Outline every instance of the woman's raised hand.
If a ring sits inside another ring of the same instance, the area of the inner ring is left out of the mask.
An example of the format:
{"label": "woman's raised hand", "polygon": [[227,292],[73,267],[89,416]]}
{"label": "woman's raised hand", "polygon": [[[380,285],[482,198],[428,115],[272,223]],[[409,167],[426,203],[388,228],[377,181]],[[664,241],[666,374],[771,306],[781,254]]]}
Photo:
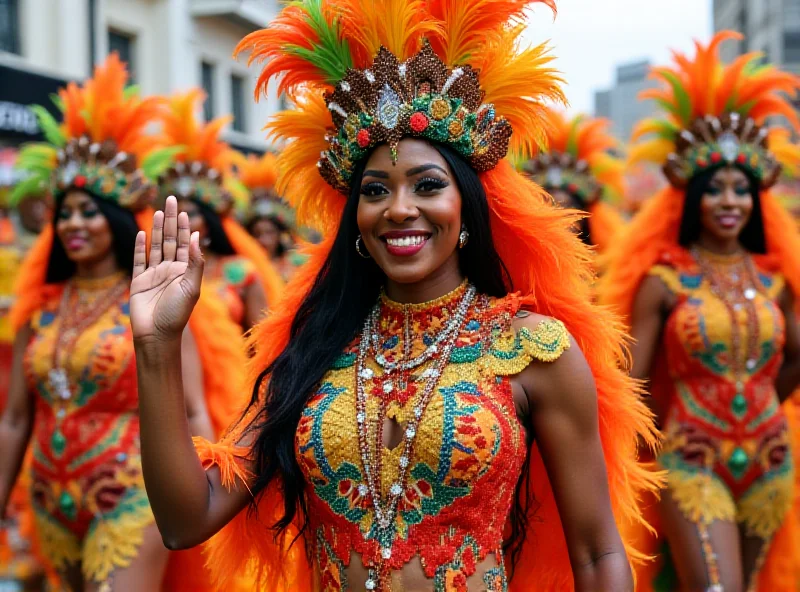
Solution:
{"label": "woman's raised hand", "polygon": [[170,341],[180,339],[200,293],[204,262],[199,245],[198,232],[191,233],[187,213],[178,213],[176,197],[169,196],[163,212],[159,210],[154,214],[149,261],[146,252],[146,234],[139,231],[136,240],[130,299],[130,317],[134,339],[140,340]]}

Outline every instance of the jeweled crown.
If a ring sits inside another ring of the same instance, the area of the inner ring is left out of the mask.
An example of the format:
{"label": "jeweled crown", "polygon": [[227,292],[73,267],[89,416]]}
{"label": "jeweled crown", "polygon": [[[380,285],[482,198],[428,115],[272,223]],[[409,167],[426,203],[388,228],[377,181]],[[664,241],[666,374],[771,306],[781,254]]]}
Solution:
{"label": "jeweled crown", "polygon": [[602,196],[602,187],[594,178],[591,172],[589,163],[585,160],[579,160],[569,153],[550,152],[541,154],[530,160],[526,161],[522,168],[523,172],[549,192],[561,190],[573,195],[586,204],[591,204]]}
{"label": "jeweled crown", "polygon": [[233,206],[233,197],[223,183],[223,172],[203,162],[197,161],[186,162],[178,161],[164,172],[159,181],[159,193],[162,200],[169,196],[174,196],[179,199],[194,200],[199,201],[221,215],[227,214]]}
{"label": "jeweled crown", "polygon": [[760,183],[761,188],[769,188],[777,182],[781,171],[781,165],[767,147],[768,130],[756,124],[752,118],[743,118],[736,112],[724,114],[720,117],[710,116],[696,119],[691,127],[680,132],[675,141],[675,152],[669,154],[663,167],[665,175],[674,186],[684,187],[692,177],[706,170],[720,166],[731,165],[741,168],[747,172]]}
{"label": "jeweled crown", "polygon": [[492,169],[506,155],[512,130],[507,120],[496,116],[493,105],[483,103],[477,72],[467,65],[449,69],[425,40],[420,51],[403,64],[389,51],[382,46],[369,69],[349,69],[344,79],[338,83],[334,91],[325,94],[325,100],[337,130],[326,138],[330,147],[323,152],[318,164],[321,175],[332,187],[345,194],[349,191],[354,167],[375,146],[385,143],[391,148],[393,160],[397,159],[397,146],[403,137],[417,137],[452,146],[478,172]]}

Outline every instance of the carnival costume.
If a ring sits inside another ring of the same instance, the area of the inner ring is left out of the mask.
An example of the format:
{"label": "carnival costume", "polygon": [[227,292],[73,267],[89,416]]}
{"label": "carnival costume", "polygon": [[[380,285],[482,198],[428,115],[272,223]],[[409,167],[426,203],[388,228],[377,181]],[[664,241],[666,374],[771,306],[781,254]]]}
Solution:
{"label": "carnival costume", "polygon": [[[24,260],[17,288],[18,299],[11,316],[15,331],[28,324],[33,332],[23,360],[28,390],[35,394],[35,413],[32,443],[31,491],[38,537],[45,555],[57,569],[80,561],[85,579],[107,585],[115,569],[127,567],[139,552],[144,529],[155,521],[144,488],[140,458],[137,379],[128,303],[130,278],[124,271],[102,279],[71,278],[62,284],[46,284],[46,275],[55,229],[49,224]],[[147,205],[155,194],[154,178],[172,161],[172,152],[143,130],[159,116],[165,102],[159,98],[142,99],[125,86],[128,75],[123,63],[113,53],[82,87],[72,83],[59,91],[57,103],[65,119],[60,125],[43,109],[37,113],[48,143],[27,145],[20,155],[20,167],[51,187],[55,197],[75,188],[134,212],[139,228],[150,228],[152,212]],[[241,370],[247,362],[239,330],[218,302],[202,297],[189,323],[202,361],[206,404],[213,427],[218,432],[234,418],[241,407]],[[195,552],[195,569],[202,574],[202,557]]]}
{"label": "carnival costume", "polygon": [[[254,61],[268,60],[258,84],[263,91],[272,77],[280,74],[280,89],[293,95],[298,108],[279,114],[269,127],[274,137],[288,141],[279,158],[278,190],[296,210],[299,222],[320,226],[328,238],[308,250],[310,260],[296,273],[279,308],[254,330],[253,380],[288,345],[291,322],[330,252],[356,165],[376,145],[386,143],[394,151],[405,136],[451,145],[479,173],[488,201],[494,242],[518,291],[501,298],[488,298],[467,284],[434,302],[403,306],[382,296],[366,320],[362,334],[341,355],[309,401],[297,428],[295,453],[305,476],[310,522],[302,533],[295,522],[277,541],[267,529],[282,513],[279,484],[258,494],[258,520],[245,509],[208,543],[209,562],[221,587],[249,564],[266,589],[299,590],[389,589],[390,574],[418,555],[435,590],[462,590],[479,561],[494,553],[501,567],[485,572],[484,583],[489,590],[569,590],[573,581],[566,547],[547,474],[537,449],[527,450],[511,399],[510,378],[534,360],[553,361],[568,347],[568,329],[590,363],[597,383],[601,433],[617,520],[638,521],[637,495],[655,486],[651,476],[635,461],[637,436],[652,441],[650,421],[633,382],[620,371],[622,334],[612,316],[590,304],[590,251],[569,231],[575,216],[552,207],[544,192],[503,159],[509,147],[520,150],[541,139],[542,98],[563,99],[545,47],[522,48],[519,44],[527,2],[448,1],[324,2],[310,0],[290,4],[267,29],[249,35],[239,46]],[[510,584],[502,564],[504,529],[526,455],[530,454],[530,476],[538,506],[530,521],[547,529],[546,545],[536,526],[529,532]],[[251,452],[235,445],[250,422],[245,418],[217,446],[198,440],[197,449],[206,466],[219,466],[225,486],[252,479],[239,461]],[[402,443],[391,452],[380,447],[380,428],[386,416],[408,422]],[[532,330],[515,331],[510,322],[522,307],[553,317]],[[345,582],[351,552],[358,552],[370,572],[368,582]]]}
{"label": "carnival costume", "polygon": [[253,283],[260,282],[270,306],[279,300],[284,287],[282,279],[260,246],[232,216],[235,196],[241,196],[241,188],[230,168],[235,158],[232,148],[218,138],[222,128],[230,121],[230,117],[221,117],[204,124],[197,120],[195,111],[205,97],[200,89],[170,97],[168,110],[163,119],[164,126],[161,142],[175,148],[175,163],[160,175],[159,184],[161,200],[172,194],[179,199],[193,200],[209,208],[219,215],[223,230],[237,255],[221,256],[217,265],[207,263],[204,278],[204,286],[207,291],[217,294],[228,307],[231,317],[241,325],[245,316],[245,305],[243,293]]}
{"label": "carnival costume", "polygon": [[603,253],[624,227],[624,220],[608,202],[612,199],[621,200],[625,193],[624,163],[609,152],[617,146],[617,142],[608,132],[608,120],[578,116],[569,120],[562,112],[553,111],[546,129],[546,149],[539,150],[534,157],[522,163],[522,171],[549,192],[563,191],[573,197],[588,214],[589,242],[597,247],[599,253]]}
{"label": "carnival costume", "polygon": [[277,267],[284,281],[288,281],[298,266],[305,260],[294,248],[297,232],[293,209],[274,191],[278,176],[276,155],[267,151],[263,156],[250,155],[246,157],[242,155],[234,161],[238,179],[247,191],[247,211],[245,215],[246,225],[252,233],[252,226],[257,220],[266,219],[278,229],[283,252],[273,262]]}
{"label": "carnival costume", "polygon": [[[668,487],[681,512],[698,527],[712,589],[720,584],[716,560],[708,535],[708,525],[716,519],[742,524],[747,534],[766,541],[753,578],[755,589],[773,591],[793,590],[798,580],[795,534],[797,523],[792,513],[794,482],[789,430],[774,385],[783,360],[784,320],[777,298],[785,287],[797,295],[800,288],[800,235],[769,189],[781,173],[780,159],[788,155],[797,162],[798,150],[774,150],[763,125],[765,118],[781,114],[797,129],[798,115],[782,93],[794,94],[800,86],[797,77],[768,66],[758,66],[758,54],[746,54],[725,67],[718,60],[718,46],[726,40],[741,37],[733,32],[718,33],[707,46],[697,43],[694,59],[676,52],[674,68],[654,68],[653,75],[664,83],[662,87],[643,92],[641,97],[655,99],[667,110],[667,118],[641,121],[633,137],[653,136],[632,148],[630,158],[660,162],[671,185],[647,202],[630,226],[626,238],[613,246],[610,266],[601,285],[601,300],[613,305],[628,319],[641,282],[648,276],[659,277],[677,302],[664,324],[663,340],[649,377],[654,406],[663,411],[665,441],[657,462],[668,471]],[[687,184],[696,174],[726,166],[738,167],[758,182],[767,254],[725,257],[678,245]],[[657,565],[639,576],[640,589],[658,589]]]}

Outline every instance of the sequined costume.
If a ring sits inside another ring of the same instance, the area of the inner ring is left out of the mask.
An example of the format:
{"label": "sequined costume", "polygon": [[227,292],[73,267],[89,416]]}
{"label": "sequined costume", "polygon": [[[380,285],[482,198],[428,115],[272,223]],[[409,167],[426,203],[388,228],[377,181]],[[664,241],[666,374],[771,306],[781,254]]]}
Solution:
{"label": "sequined costume", "polygon": [[[721,586],[717,558],[707,526],[714,519],[741,523],[746,533],[765,540],[749,586],[758,591],[794,590],[800,579],[800,565],[796,552],[800,531],[792,484],[791,435],[777,397],[775,380],[783,362],[784,320],[777,303],[781,291],[800,294],[800,233],[771,190],[783,166],[797,167],[800,151],[775,142],[781,135],[767,130],[767,118],[780,113],[797,130],[800,122],[786,97],[800,89],[798,77],[772,67],[756,68],[758,54],[741,55],[732,64],[721,64],[719,45],[741,35],[723,30],[706,43],[695,42],[695,55],[675,54],[674,65],[653,69],[661,84],[642,93],[642,98],[656,99],[664,106],[665,114],[638,123],[629,155],[630,163],[651,162],[659,165],[670,184],[648,200],[628,227],[627,234],[610,248],[608,268],[599,286],[600,302],[611,305],[630,322],[637,292],[646,276],[658,276],[677,303],[663,326],[664,334],[650,371],[649,384],[655,407],[663,413],[665,444],[658,460],[668,471],[668,483],[679,509],[696,524],[710,588]],[[740,260],[719,259],[692,246],[693,254],[678,245],[688,186],[694,177],[727,166],[742,170],[757,184],[766,254],[745,254]],[[655,515],[656,533],[641,532],[642,546],[658,559],[639,568],[637,587],[641,592],[668,589],[675,574]],[[642,502],[657,514],[655,500]]]}
{"label": "sequined costume", "polygon": [[[491,590],[569,591],[574,582],[566,543],[548,474],[536,445],[527,447],[509,390],[510,377],[537,358],[555,360],[566,345],[566,330],[576,339],[596,378],[600,436],[608,469],[611,504],[619,523],[639,522],[638,495],[655,488],[658,480],[636,460],[636,440],[653,441],[652,423],[638,395],[638,387],[623,371],[623,335],[613,315],[591,303],[591,250],[571,232],[572,216],[556,208],[541,188],[518,173],[504,156],[542,140],[545,116],[541,99],[565,100],[545,47],[524,47],[520,37],[528,3],[385,1],[378,10],[365,9],[360,0],[303,0],[286,6],[269,27],[245,37],[238,49],[265,66],[257,84],[264,91],[277,76],[279,89],[293,96],[297,108],[283,111],[268,126],[271,136],[286,143],[278,158],[277,192],[295,209],[298,225],[318,228],[326,239],[305,249],[308,259],[289,282],[282,305],[252,330],[251,384],[261,384],[259,375],[287,348],[301,304],[325,271],[357,167],[375,146],[387,145],[396,160],[407,136],[450,146],[477,173],[486,196],[493,241],[509,274],[508,296],[495,300],[475,295],[456,331],[448,322],[463,313],[453,294],[438,303],[449,312],[414,311],[415,338],[397,337],[396,306],[386,301],[364,320],[363,336],[344,351],[308,403],[294,434],[311,524],[302,525],[299,514],[277,538],[269,529],[283,514],[282,486],[277,482],[256,493],[252,507],[244,509],[207,543],[207,552],[215,583],[223,588],[247,569],[263,588],[296,592],[370,588],[386,592],[399,568],[418,555],[436,590],[462,591],[480,559],[493,557],[498,567],[482,570],[481,585]],[[218,467],[223,487],[252,486],[252,451],[240,444],[252,425],[248,414],[218,443],[195,441],[205,467]],[[510,579],[501,552],[509,510],[525,465],[537,504]],[[381,408],[407,425],[397,429],[401,442],[389,452],[380,444]],[[509,324],[520,307],[552,319],[531,330],[514,331]],[[367,581],[344,582],[354,550],[370,570]],[[633,562],[643,559],[626,537],[626,551]],[[410,366],[397,366],[398,347]],[[393,375],[391,386],[373,362]]]}
{"label": "sequined costume", "polygon": [[[25,356],[25,370],[28,387],[36,396],[36,419],[32,441],[33,451],[31,491],[39,538],[45,553],[59,569],[82,560],[84,573],[93,580],[105,581],[115,567],[124,567],[136,556],[144,528],[154,521],[144,488],[139,449],[138,397],[133,343],[128,315],[126,275],[118,275],[98,281],[73,279],[68,300],[62,303],[60,297],[46,304],[31,320],[33,335]],[[93,324],[77,335],[67,355],[62,351],[55,366],[54,360],[65,319],[60,317],[59,310],[74,310],[80,299],[84,306],[107,308]],[[111,303],[102,299],[120,283],[124,286]],[[67,384],[60,384],[54,375],[62,365]]]}
{"label": "sequined costume", "polygon": [[[712,290],[700,267],[687,252],[665,253],[661,264],[652,267],[650,274],[659,277],[678,300],[665,324],[663,342],[666,364],[671,381],[669,401],[664,427],[665,439],[659,461],[669,472],[669,487],[681,510],[694,521],[726,520],[742,523],[748,533],[768,541],[775,535],[793,501],[793,468],[787,424],[775,390],[775,381],[783,359],[784,321],[777,299],[784,288],[783,277],[774,270],[756,269],[754,275],[755,281],[743,302],[734,303],[737,327],[732,327],[728,308]],[[744,274],[747,266],[741,257],[729,258],[703,253],[703,257],[710,258],[720,274]]]}
{"label": "sequined costume", "polygon": [[[488,590],[507,590],[502,563],[503,528],[509,513],[526,453],[525,434],[517,418],[508,377],[523,370],[533,360],[553,361],[570,345],[565,328],[557,321],[544,321],[536,331],[515,332],[510,324],[520,304],[516,295],[498,300],[480,297],[469,313],[432,397],[423,410],[421,400],[423,389],[410,376],[407,390],[395,389],[387,396],[384,372],[374,359],[367,362],[369,396],[366,411],[358,411],[355,382],[359,343],[354,343],[335,363],[304,411],[296,435],[296,454],[309,487],[309,541],[317,563],[323,591],[359,589],[357,584],[348,587],[342,565],[348,566],[351,552],[360,553],[363,564],[396,571],[417,555],[437,592],[461,590],[479,562],[492,552],[501,566]],[[379,451],[381,495],[389,497],[391,488],[402,482],[397,468],[405,465],[407,473],[394,524],[383,529],[373,514],[357,437],[350,426],[367,423],[371,442],[387,417],[403,425],[412,425],[414,416],[420,417],[413,456],[406,457],[403,445]],[[465,287],[432,303],[411,306],[412,355],[417,355],[439,334]],[[388,360],[401,359],[404,348],[404,307],[383,297],[380,314],[381,354]],[[436,359],[415,370],[417,378],[435,370]],[[364,417],[380,418],[368,423]],[[391,556],[381,554],[391,547]]]}

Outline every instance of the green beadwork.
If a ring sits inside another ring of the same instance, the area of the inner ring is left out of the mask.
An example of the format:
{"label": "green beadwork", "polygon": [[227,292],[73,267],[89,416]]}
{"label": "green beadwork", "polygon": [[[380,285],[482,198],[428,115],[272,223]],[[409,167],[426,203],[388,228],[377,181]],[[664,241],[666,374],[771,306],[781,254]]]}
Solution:
{"label": "green beadwork", "polygon": [[71,520],[74,520],[77,514],[77,507],[75,501],[69,494],[67,491],[63,491],[59,497],[59,507],[61,511],[65,516]]}
{"label": "green beadwork", "polygon": [[746,413],[748,408],[748,404],[746,399],[742,393],[737,393],[732,402],[731,407],[732,410],[735,415],[740,418]]}
{"label": "green beadwork", "polygon": [[728,467],[733,475],[738,479],[743,474],[749,463],[749,458],[746,452],[740,448],[736,448],[731,455],[728,461]]}
{"label": "green beadwork", "polygon": [[61,456],[65,450],[66,444],[66,438],[60,430],[61,429],[56,429],[51,438],[51,447],[53,451],[56,456]]}
{"label": "green beadwork", "polygon": [[703,143],[689,149],[686,154],[684,167],[687,179],[713,167],[731,164],[743,168],[755,178],[760,181],[764,178],[766,169],[765,165],[769,160],[768,152],[756,145],[743,143],[739,145],[739,150],[735,159],[729,163],[723,156],[724,152],[718,142]]}

